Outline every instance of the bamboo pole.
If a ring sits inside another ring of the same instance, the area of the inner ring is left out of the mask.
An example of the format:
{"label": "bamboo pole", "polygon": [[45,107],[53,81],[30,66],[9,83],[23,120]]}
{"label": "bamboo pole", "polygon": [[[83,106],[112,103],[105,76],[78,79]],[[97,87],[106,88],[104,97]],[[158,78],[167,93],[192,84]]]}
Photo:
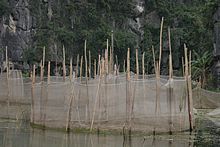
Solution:
{"label": "bamboo pole", "polygon": [[6,45],[6,77],[8,81],[9,75],[9,69],[8,56],[8,49]]}
{"label": "bamboo pole", "polygon": [[78,71],[79,65],[79,55],[78,53],[77,58],[76,69],[76,73],[75,78],[79,77],[78,76],[79,70]]}
{"label": "bamboo pole", "polygon": [[8,49],[6,45],[6,54],[5,52],[6,56],[6,74],[7,88],[7,115],[9,118],[9,112],[10,100],[9,102],[10,93],[9,78],[9,65],[8,61],[9,63],[8,58]]}
{"label": "bamboo pole", "polygon": [[[70,125],[71,115],[71,110],[74,97],[75,97],[74,92],[74,83],[71,82],[72,80],[72,78],[70,78],[70,81],[71,91],[69,101],[69,105],[67,113],[66,126],[66,130],[67,132],[70,130],[70,126],[69,123]],[[71,57],[70,64],[70,70],[72,73],[72,59]],[[79,117],[79,121],[80,123],[80,119]],[[82,62],[82,57],[81,60]]]}
{"label": "bamboo pole", "polygon": [[[71,114],[71,110],[73,101],[75,97],[74,92],[74,84],[72,81],[71,83],[72,79],[70,75],[70,80],[71,91],[69,101],[69,105],[67,113],[66,126],[66,131],[68,132],[70,130],[70,126]],[[71,57],[70,64],[70,72],[72,72],[72,59]],[[79,121],[80,123],[80,119],[79,117]],[[82,62],[82,57],[81,60]]]}
{"label": "bamboo pole", "polygon": [[172,55],[171,46],[171,42],[170,31],[170,27],[168,27],[168,35],[169,49],[169,53],[170,51],[169,55],[170,53],[169,60],[169,77],[172,78],[173,74],[172,60]]}
{"label": "bamboo pole", "polygon": [[139,75],[139,67],[138,54],[138,49],[136,49],[136,79],[138,79]]}
{"label": "bamboo pole", "polygon": [[127,80],[130,80],[130,48],[128,48],[127,55]]}
{"label": "bamboo pole", "polygon": [[116,66],[118,69],[119,63],[118,62],[118,58],[116,54],[115,58],[116,62]]}
{"label": "bamboo pole", "polygon": [[47,75],[48,75],[47,83],[50,84],[50,60],[48,63],[48,71]]}
{"label": "bamboo pole", "polygon": [[191,77],[191,57],[192,59],[191,49],[189,52],[189,74]]}
{"label": "bamboo pole", "polygon": [[145,77],[145,52],[143,52],[142,59],[142,76],[144,77],[142,77],[144,81]]}
{"label": "bamboo pole", "polygon": [[109,68],[109,73],[112,74],[112,48],[110,46],[109,55],[109,67],[108,70]]}
{"label": "bamboo pole", "polygon": [[[191,69],[191,55],[192,57],[191,52],[190,50],[189,59],[189,83],[188,81],[189,87],[188,85],[189,89],[189,93],[190,107],[191,113],[193,110],[193,105],[192,90],[192,82],[191,78],[192,80]],[[191,125],[193,130],[193,124],[194,126],[192,118],[191,121]],[[193,118],[193,112],[191,117]]]}
{"label": "bamboo pole", "polygon": [[89,75],[89,79],[91,79],[91,53],[89,49],[89,70],[88,68]]}
{"label": "bamboo pole", "polygon": [[83,56],[81,56],[80,67],[80,82],[82,82],[82,70],[83,60]]}
{"label": "bamboo pole", "polygon": [[40,79],[42,83],[43,81],[43,73],[44,75],[43,70],[43,63],[41,59],[40,64]]}
{"label": "bamboo pole", "polygon": [[73,77],[72,73],[73,75],[72,62],[72,57],[70,60],[70,75],[69,73],[70,78],[70,82],[71,82]]}
{"label": "bamboo pole", "polygon": [[126,70],[125,61],[124,59],[123,70],[125,74],[126,72]]}
{"label": "bamboo pole", "polygon": [[160,78],[159,68],[159,64],[157,61],[156,66],[156,105],[155,112],[157,116],[159,112],[160,107],[159,109],[160,105],[159,107],[160,97],[160,86],[159,88],[160,84],[160,80],[159,82]]}
{"label": "bamboo pole", "polygon": [[35,116],[34,118],[35,114],[34,99],[34,91],[35,77],[35,68],[36,68],[34,64],[33,67],[32,80],[31,93],[31,97],[32,95],[31,100],[31,111],[32,109],[31,114],[31,123],[34,123],[35,121]]}
{"label": "bamboo pole", "polygon": [[189,125],[190,132],[191,132],[193,128],[192,119],[192,114],[191,109],[192,111],[191,105],[190,90],[190,84],[191,84],[189,80],[189,77],[188,64],[189,66],[188,62],[188,58],[186,45],[184,44],[185,61],[185,75],[187,87],[187,93],[188,107],[189,122],[190,127]]}
{"label": "bamboo pole", "polygon": [[93,112],[92,119],[90,127],[90,133],[92,131],[93,127],[93,125],[95,117],[95,113],[97,105],[99,92],[100,90],[101,80],[102,74],[102,70],[104,69],[101,69],[105,67],[101,65],[100,58],[100,54],[99,56],[99,65],[97,65],[101,68],[100,71],[99,76],[99,80],[97,89],[95,99],[95,104],[93,108]]}
{"label": "bamboo pole", "polygon": [[65,83],[66,76],[66,72],[65,59],[65,49],[63,45],[63,80]]}
{"label": "bamboo pole", "polygon": [[43,79],[44,81],[43,76],[44,71],[43,68],[43,63],[41,59],[40,64],[40,70],[41,68],[40,75],[41,85],[41,89],[40,102],[40,120],[42,120],[42,109],[43,101],[42,103],[43,99],[43,91],[44,87],[43,89],[44,83]]}
{"label": "bamboo pole", "polygon": [[131,103],[132,103],[130,92],[130,48],[128,48],[127,53],[127,78],[126,82],[127,80],[126,85],[126,116],[129,129],[131,130],[131,117],[132,107]]}
{"label": "bamboo pole", "polygon": [[43,69],[45,65],[45,45],[43,48]]}
{"label": "bamboo pole", "polygon": [[154,67],[155,73],[156,75],[156,69],[157,71],[156,67],[156,64],[155,53],[153,45],[152,47],[152,51],[153,57]]}
{"label": "bamboo pole", "polygon": [[[169,58],[169,82],[168,93],[167,97],[168,96],[169,111],[170,116],[169,119],[169,132],[171,136],[172,132],[172,128],[173,124],[172,115],[172,108],[173,94],[173,86],[171,85],[173,85],[172,81],[173,83],[172,76],[172,58],[170,53]],[[174,108],[176,108],[175,106]]]}
{"label": "bamboo pole", "polygon": [[185,75],[185,69],[184,71],[185,68],[184,57],[182,57],[182,72],[184,77]]}
{"label": "bamboo pole", "polygon": [[101,65],[101,55],[98,55],[98,62],[98,68],[97,73],[100,77],[101,67],[101,66],[99,66],[100,65]]}
{"label": "bamboo pole", "polygon": [[87,58],[87,50],[86,45],[87,47],[87,42],[85,39],[84,47],[84,51],[85,65],[85,72],[86,82],[87,84],[87,82],[88,78],[87,80],[88,76],[88,71]]}
{"label": "bamboo pole", "polygon": [[97,73],[96,68],[96,59],[94,59],[94,79],[96,79],[96,71]]}
{"label": "bamboo pole", "polygon": [[107,47],[105,55],[105,64],[106,70],[105,68],[106,72],[107,76],[109,72],[108,63],[109,65],[108,61],[108,57],[109,47],[108,38],[107,40]]}
{"label": "bamboo pole", "polygon": [[71,114],[71,110],[73,101],[75,96],[74,93],[74,85],[75,84],[71,83],[72,87],[71,90],[72,88],[71,93],[69,100],[69,105],[67,113],[66,126],[66,131],[68,132],[70,130],[70,126]]}
{"label": "bamboo pole", "polygon": [[43,107],[44,111],[44,114],[43,117],[44,115],[43,120],[43,126],[47,126],[45,125],[46,119],[46,111],[48,99],[49,90],[50,80],[50,60],[48,63],[48,67],[47,80],[47,91],[45,101],[43,105],[44,105],[44,109]]}
{"label": "bamboo pole", "polygon": [[163,31],[163,27],[164,17],[162,17],[160,29],[160,46],[159,59],[159,69],[158,67],[160,73],[161,58],[162,56],[162,37],[163,33],[162,35]]}
{"label": "bamboo pole", "polygon": [[[132,102],[131,105],[130,120],[131,122],[131,120],[133,116],[134,111],[133,113],[134,107],[135,98],[136,88],[136,81],[134,84],[133,93],[131,99],[132,99],[131,102]],[[138,49],[136,49],[136,77],[135,77],[137,81],[139,77],[139,69],[138,54]]]}
{"label": "bamboo pole", "polygon": [[111,47],[112,51],[111,49],[112,59],[112,63],[111,68],[113,68],[114,60],[114,33],[112,29],[111,36]]}

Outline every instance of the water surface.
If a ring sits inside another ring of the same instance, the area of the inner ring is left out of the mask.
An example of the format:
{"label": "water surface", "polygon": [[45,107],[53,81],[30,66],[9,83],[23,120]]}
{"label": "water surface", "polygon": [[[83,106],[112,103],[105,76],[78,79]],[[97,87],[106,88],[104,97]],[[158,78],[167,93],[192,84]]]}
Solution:
{"label": "water surface", "polygon": [[196,129],[191,135],[187,132],[173,135],[161,135],[151,136],[135,135],[131,137],[124,137],[121,135],[103,135],[80,133],[68,133],[57,131],[52,130],[48,130],[34,129],[29,126],[29,123],[21,121],[14,121],[4,120],[0,119],[0,147],[146,147],[150,146],[157,147],[161,146],[166,147],[172,147],[176,146],[181,147],[204,146],[220,146],[220,129],[211,121],[205,118],[201,118],[196,120],[198,124]]}

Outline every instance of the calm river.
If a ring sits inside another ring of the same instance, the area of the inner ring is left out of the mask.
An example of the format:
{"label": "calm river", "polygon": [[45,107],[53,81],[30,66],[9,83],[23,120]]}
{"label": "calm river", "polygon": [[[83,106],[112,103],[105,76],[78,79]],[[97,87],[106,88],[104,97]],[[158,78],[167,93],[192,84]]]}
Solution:
{"label": "calm river", "polygon": [[70,133],[68,134],[64,132],[49,130],[32,129],[28,123],[20,121],[14,121],[4,120],[0,119],[0,147],[144,147],[148,146],[159,147],[181,147],[204,146],[204,147],[211,146],[220,146],[220,131],[219,127],[215,126],[212,122],[204,118],[197,120],[198,126],[196,130],[191,135],[188,133],[183,133],[170,136],[171,135],[151,136],[133,136],[129,139],[119,135],[103,135],[80,133]]}

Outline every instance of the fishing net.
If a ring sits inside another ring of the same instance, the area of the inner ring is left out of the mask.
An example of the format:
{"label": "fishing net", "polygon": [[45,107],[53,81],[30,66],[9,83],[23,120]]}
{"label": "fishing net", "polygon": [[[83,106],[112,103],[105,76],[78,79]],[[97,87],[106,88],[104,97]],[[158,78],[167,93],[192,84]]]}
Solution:
{"label": "fishing net", "polygon": [[193,89],[193,100],[194,108],[201,109],[212,109],[219,108],[220,106],[220,93],[218,92],[209,91],[201,88],[198,85],[197,87]]}
{"label": "fishing net", "polygon": [[160,132],[181,131],[189,129],[188,103],[187,96],[186,80],[182,77],[174,77],[170,79],[166,76],[161,76],[157,78],[153,75],[138,76],[131,74],[131,79],[127,81],[126,74],[103,76],[89,79],[84,77],[71,80],[67,76],[64,81],[64,77],[50,77],[50,79],[44,78],[42,80],[37,76],[33,85],[31,78],[23,78],[20,71],[10,71],[8,79],[6,74],[2,74],[0,77],[0,102],[1,106],[0,111],[0,116],[3,117],[16,119],[20,119],[26,116],[26,120],[30,118],[33,124],[41,125],[54,128],[70,128],[103,129],[118,130],[129,129],[137,131],[150,132]]}
{"label": "fishing net", "polygon": [[189,129],[188,109],[186,91],[186,82],[184,78],[176,77],[170,80],[168,77],[164,76],[157,80],[154,76],[147,76],[136,79],[133,74],[128,82],[124,74],[118,76],[112,76],[98,77],[95,79],[86,80],[86,78],[76,79],[72,81],[67,80],[58,82],[42,82],[34,84],[32,89],[33,95],[31,119],[32,123],[54,128],[82,128],[117,129],[130,128],[133,130],[148,132],[158,131],[159,132],[180,131]]}
{"label": "fishing net", "polygon": [[29,78],[23,78],[22,75],[21,71],[17,70],[10,70],[9,74],[8,75],[8,79],[6,73],[3,73],[0,77],[0,106],[1,104],[0,111],[0,116],[3,118],[17,119],[21,119],[23,118],[28,119],[30,114],[30,110],[31,92],[31,79]]}

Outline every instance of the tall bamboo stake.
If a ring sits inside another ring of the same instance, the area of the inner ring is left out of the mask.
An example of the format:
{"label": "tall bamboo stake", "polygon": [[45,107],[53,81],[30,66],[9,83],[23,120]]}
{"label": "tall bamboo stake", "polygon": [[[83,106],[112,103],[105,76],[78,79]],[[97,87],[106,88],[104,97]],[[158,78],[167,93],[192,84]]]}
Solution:
{"label": "tall bamboo stake", "polygon": [[160,73],[159,68],[159,64],[157,61],[156,66],[156,106],[155,111],[156,115],[158,115],[160,108]]}
{"label": "tall bamboo stake", "polygon": [[80,82],[82,82],[82,70],[83,60],[83,56],[81,56],[80,67]]}
{"label": "tall bamboo stake", "polygon": [[[172,128],[173,124],[172,115],[172,108],[173,94],[173,88],[172,83],[173,85],[172,81],[173,83],[172,76],[172,58],[170,53],[169,58],[169,82],[168,93],[167,97],[168,96],[169,111],[170,116],[169,119],[169,133],[172,134]],[[175,106],[177,105],[174,105],[174,108],[176,108]],[[175,102],[175,99],[174,100]]]}
{"label": "tall bamboo stake", "polygon": [[41,85],[41,89],[40,102],[40,120],[42,120],[42,109],[43,101],[42,103],[43,99],[43,93],[44,87],[43,89],[44,84],[43,79],[44,81],[43,76],[44,71],[43,67],[43,63],[41,59],[40,64],[40,69],[41,69],[40,73]]}
{"label": "tall bamboo stake", "polygon": [[192,126],[193,128],[192,121],[192,114],[191,109],[192,111],[191,105],[190,90],[190,84],[192,84],[188,82],[190,82],[189,79],[188,63],[188,58],[186,45],[184,44],[185,59],[185,75],[187,87],[187,92],[188,106],[189,123],[190,127],[191,128],[189,128],[191,132],[192,130]]}
{"label": "tall bamboo stake", "polygon": [[[192,111],[193,108],[193,104],[192,91],[192,82],[191,77],[192,79],[191,70],[191,52],[190,50],[189,59],[189,83],[188,81],[189,87],[188,85],[189,89],[189,93],[190,105],[190,109],[192,113],[193,109]],[[191,124],[193,130],[193,121],[191,118]],[[191,117],[193,118],[193,112]]]}
{"label": "tall bamboo stake", "polygon": [[63,80],[65,83],[66,76],[66,72],[65,59],[65,49],[63,45]]}
{"label": "tall bamboo stake", "polygon": [[47,83],[50,84],[50,60],[48,63],[48,73],[47,76],[48,74],[48,79]]}
{"label": "tall bamboo stake", "polygon": [[40,64],[40,79],[42,83],[43,81],[43,65],[41,64],[43,64],[41,59]]}
{"label": "tall bamboo stake", "polygon": [[116,66],[118,69],[119,63],[118,62],[118,58],[116,54],[115,58],[116,62]]}
{"label": "tall bamboo stake", "polygon": [[86,45],[87,47],[87,42],[85,39],[84,47],[84,51],[85,65],[85,71],[86,83],[88,79],[87,80],[88,76],[88,71],[87,58],[87,50]]}
{"label": "tall bamboo stake", "polygon": [[8,56],[8,50],[6,45],[6,54],[5,52],[6,56],[6,75],[8,81],[9,75],[9,69]]}
{"label": "tall bamboo stake", "polygon": [[127,80],[130,80],[130,48],[128,48],[127,55]]}
{"label": "tall bamboo stake", "polygon": [[136,79],[138,79],[139,75],[139,68],[138,55],[138,49],[136,49]]}
{"label": "tall bamboo stake", "polygon": [[191,77],[191,57],[192,59],[191,49],[189,52],[189,74]]}
{"label": "tall bamboo stake", "polygon": [[126,117],[127,119],[129,128],[131,129],[131,108],[132,110],[131,106],[132,108],[131,103],[130,88],[130,48],[128,48],[127,55],[127,78],[126,82],[127,80],[126,84],[127,82],[126,91],[126,113],[127,117]]}
{"label": "tall bamboo stake", "polygon": [[72,57],[70,60],[70,72],[69,77],[70,75],[70,80],[71,82],[73,77],[72,73],[73,75],[72,62]]}
{"label": "tall bamboo stake", "polygon": [[79,66],[79,53],[77,56],[76,69],[76,73],[75,78],[77,78],[78,77],[79,69],[78,70]]}
{"label": "tall bamboo stake", "polygon": [[100,77],[101,67],[102,66],[98,66],[101,65],[101,55],[98,55],[98,65],[97,73]]}
{"label": "tall bamboo stake", "polygon": [[126,72],[126,70],[125,61],[124,59],[123,70],[125,74]]}
{"label": "tall bamboo stake", "polygon": [[45,65],[45,45],[43,48],[43,69]]}
{"label": "tall bamboo stake", "polygon": [[144,80],[145,78],[145,52],[143,52],[142,59],[142,74]]}
{"label": "tall bamboo stake", "polygon": [[102,71],[103,69],[102,68],[105,66],[101,66],[100,58],[100,54],[99,57],[99,62],[98,60],[99,64],[98,66],[101,68],[100,71],[99,76],[99,80],[97,89],[95,99],[95,104],[93,108],[93,112],[92,119],[90,127],[90,131],[92,131],[93,127],[93,125],[95,117],[95,113],[97,105],[99,92],[100,91],[101,79],[102,75]]}
{"label": "tall bamboo stake", "polygon": [[44,109],[43,107],[44,111],[44,114],[43,117],[44,115],[43,120],[43,126],[45,126],[46,120],[46,112],[48,97],[49,92],[50,78],[50,60],[48,63],[48,67],[47,80],[47,91],[45,101],[43,105],[44,105]]}
{"label": "tall bamboo stake", "polygon": [[108,70],[109,68],[109,73],[112,74],[112,48],[110,46],[110,49],[109,53],[110,51],[109,55],[110,53],[109,58],[109,66]]}
{"label": "tall bamboo stake", "polygon": [[96,71],[97,73],[96,68],[96,59],[94,59],[94,79],[96,79]]}
{"label": "tall bamboo stake", "polygon": [[[72,79],[71,77],[70,80],[71,92],[69,100],[69,105],[67,113],[66,126],[66,131],[68,132],[70,130],[70,126],[71,114],[71,110],[73,101],[75,96],[74,91],[74,84],[72,81],[71,83]],[[70,71],[72,71],[71,66],[72,68],[72,59],[71,57],[70,64]],[[79,121],[80,123],[80,119],[79,117]]]}
{"label": "tall bamboo stake", "polygon": [[108,57],[109,47],[108,38],[107,41],[107,47],[105,55],[105,65],[106,69],[104,70],[106,70],[106,74],[110,73],[109,72],[109,68],[108,67],[109,63],[108,62]]}
{"label": "tall bamboo stake", "polygon": [[111,49],[112,58],[112,62],[111,65],[112,63],[111,68],[113,68],[114,60],[114,34],[112,29],[111,36],[111,45],[112,51]]}
{"label": "tall bamboo stake", "polygon": [[163,33],[162,35],[163,31],[163,27],[164,17],[162,17],[160,29],[160,46],[159,59],[159,73],[160,71],[161,60],[162,54],[162,37]]}
{"label": "tall bamboo stake", "polygon": [[89,49],[89,71],[88,69],[89,75],[89,79],[91,79],[91,53]]}
{"label": "tall bamboo stake", "polygon": [[7,115],[9,118],[9,109],[10,103],[9,99],[10,93],[9,78],[9,67],[8,54],[8,50],[6,45],[6,54],[5,52],[6,56],[6,73],[7,87]]}
{"label": "tall bamboo stake", "polygon": [[185,75],[185,69],[184,71],[185,68],[184,57],[182,57],[182,72],[184,77]]}
{"label": "tall bamboo stake", "polygon": [[33,66],[32,81],[31,94],[32,98],[31,96],[31,111],[32,109],[31,113],[32,111],[31,116],[31,123],[34,123],[35,119],[34,115],[35,117],[35,109],[34,104],[35,106],[34,101],[34,91],[35,77],[35,70],[36,66],[34,64]]}
{"label": "tall bamboo stake", "polygon": [[170,53],[169,60],[169,66],[170,64],[169,69],[169,73],[170,79],[173,75],[173,71],[172,62],[172,57],[171,44],[170,30],[170,27],[168,27],[168,35],[169,49],[169,53],[170,51],[169,55]]}

